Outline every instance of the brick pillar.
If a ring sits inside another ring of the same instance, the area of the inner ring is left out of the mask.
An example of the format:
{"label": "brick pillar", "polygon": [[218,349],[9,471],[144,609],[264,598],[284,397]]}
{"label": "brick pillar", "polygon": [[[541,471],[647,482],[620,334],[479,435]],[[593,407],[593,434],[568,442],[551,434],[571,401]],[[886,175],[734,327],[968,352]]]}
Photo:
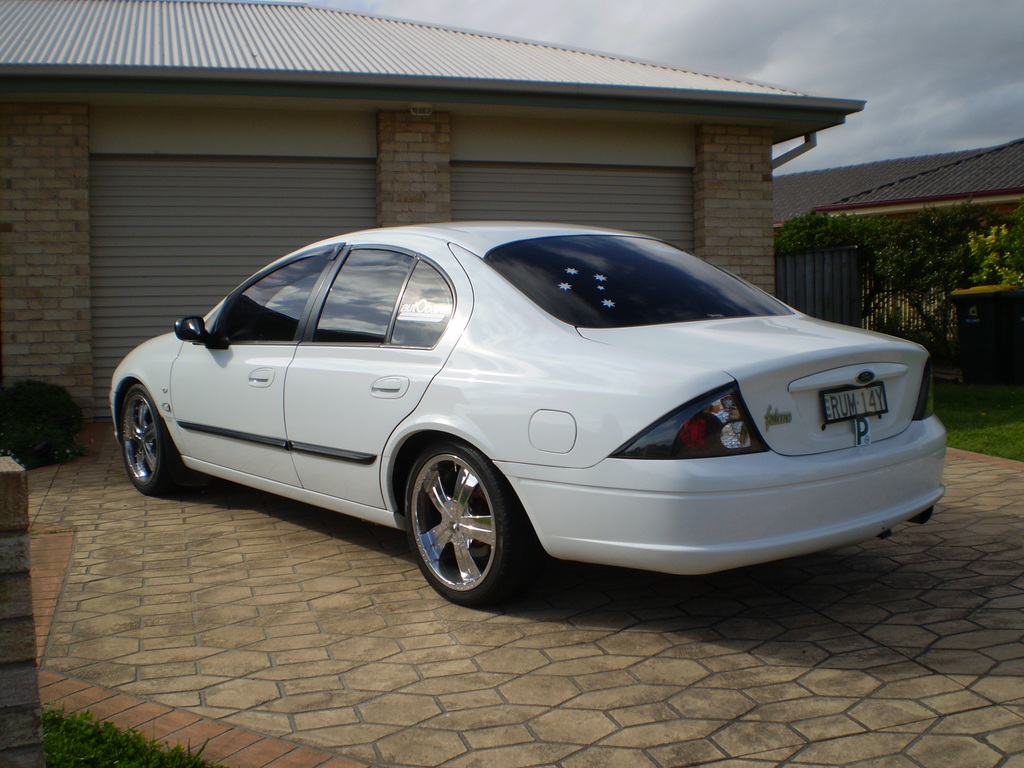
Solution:
{"label": "brick pillar", "polygon": [[92,386],[91,303],[89,245],[89,198],[88,109],[86,105],[37,103],[0,103],[0,263],[2,336],[1,341],[3,384],[30,377],[64,386],[82,407],[87,418],[91,416]]}
{"label": "brick pillar", "polygon": [[448,113],[435,113],[425,116],[415,116],[406,111],[380,111],[377,118],[377,206],[379,227],[451,220],[450,132],[450,119]]}
{"label": "brick pillar", "polygon": [[772,131],[770,127],[715,125],[698,126],[696,135],[695,202],[695,251],[697,255],[736,274],[763,289],[774,293],[773,201],[772,196]]}
{"label": "brick pillar", "polygon": [[40,768],[44,765],[40,703],[38,691],[35,638],[29,570],[29,545],[27,501],[27,481],[25,471],[11,457],[0,457],[0,692],[0,724],[0,765],[16,768]]}

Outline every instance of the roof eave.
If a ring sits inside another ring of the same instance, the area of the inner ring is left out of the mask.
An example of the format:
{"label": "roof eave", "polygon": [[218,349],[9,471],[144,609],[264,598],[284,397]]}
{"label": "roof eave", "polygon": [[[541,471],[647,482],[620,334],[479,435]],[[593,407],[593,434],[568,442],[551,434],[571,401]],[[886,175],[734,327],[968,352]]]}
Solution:
{"label": "roof eave", "polygon": [[863,110],[864,102],[785,93],[764,93],[544,81],[525,81],[361,73],[314,72],[147,67],[143,68],[76,66],[9,65],[0,67],[0,94],[33,93],[113,93],[182,94],[341,98],[408,101],[412,100],[457,103],[486,103],[519,106],[565,107],[589,109],[613,109],[742,118],[772,122],[786,121],[790,128],[774,137],[777,142],[843,123],[847,115]]}
{"label": "roof eave", "polygon": [[865,210],[876,211],[889,208],[914,209],[930,205],[946,205],[964,201],[983,200],[987,203],[1000,202],[1011,202],[1024,196],[1024,187],[1007,188],[913,197],[815,206],[813,210],[824,213],[838,213]]}

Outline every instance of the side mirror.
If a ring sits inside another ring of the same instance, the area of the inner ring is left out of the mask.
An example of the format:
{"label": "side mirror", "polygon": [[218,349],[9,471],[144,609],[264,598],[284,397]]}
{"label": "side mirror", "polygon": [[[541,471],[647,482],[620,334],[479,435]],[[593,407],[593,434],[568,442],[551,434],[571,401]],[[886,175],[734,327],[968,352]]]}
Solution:
{"label": "side mirror", "polygon": [[208,331],[202,317],[183,317],[174,323],[174,335],[182,341],[188,341],[218,349],[223,349],[228,344],[222,344]]}
{"label": "side mirror", "polygon": [[193,342],[207,344],[211,339],[210,335],[206,329],[204,319],[200,316],[182,318],[176,321],[174,327],[175,335],[180,341]]}

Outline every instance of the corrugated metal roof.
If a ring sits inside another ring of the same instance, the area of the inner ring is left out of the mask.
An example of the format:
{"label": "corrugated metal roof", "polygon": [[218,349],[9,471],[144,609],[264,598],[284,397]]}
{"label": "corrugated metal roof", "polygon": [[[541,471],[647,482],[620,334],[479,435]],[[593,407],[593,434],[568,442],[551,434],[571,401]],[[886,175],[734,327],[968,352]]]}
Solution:
{"label": "corrugated metal roof", "polygon": [[328,75],[430,78],[533,84],[569,84],[664,89],[741,95],[806,96],[786,89],[549,45],[301,4],[204,0],[0,0],[0,70],[36,72],[50,67],[86,75],[91,70],[122,68],[144,75],[146,70],[188,70],[192,77],[214,72],[239,74],[299,73]]}

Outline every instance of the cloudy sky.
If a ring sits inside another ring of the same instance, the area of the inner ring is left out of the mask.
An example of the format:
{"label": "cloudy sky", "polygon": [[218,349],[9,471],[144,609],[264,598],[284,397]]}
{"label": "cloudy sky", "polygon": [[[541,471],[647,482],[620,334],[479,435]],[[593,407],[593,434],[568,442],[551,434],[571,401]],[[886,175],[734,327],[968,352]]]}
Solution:
{"label": "cloudy sky", "polygon": [[785,173],[996,145],[1024,137],[1024,3],[1020,0],[666,0],[308,0],[313,4],[546,42],[662,63],[690,70],[779,85],[816,95],[867,101],[865,110],[848,118],[847,124],[818,134],[819,147],[785,166]]}

